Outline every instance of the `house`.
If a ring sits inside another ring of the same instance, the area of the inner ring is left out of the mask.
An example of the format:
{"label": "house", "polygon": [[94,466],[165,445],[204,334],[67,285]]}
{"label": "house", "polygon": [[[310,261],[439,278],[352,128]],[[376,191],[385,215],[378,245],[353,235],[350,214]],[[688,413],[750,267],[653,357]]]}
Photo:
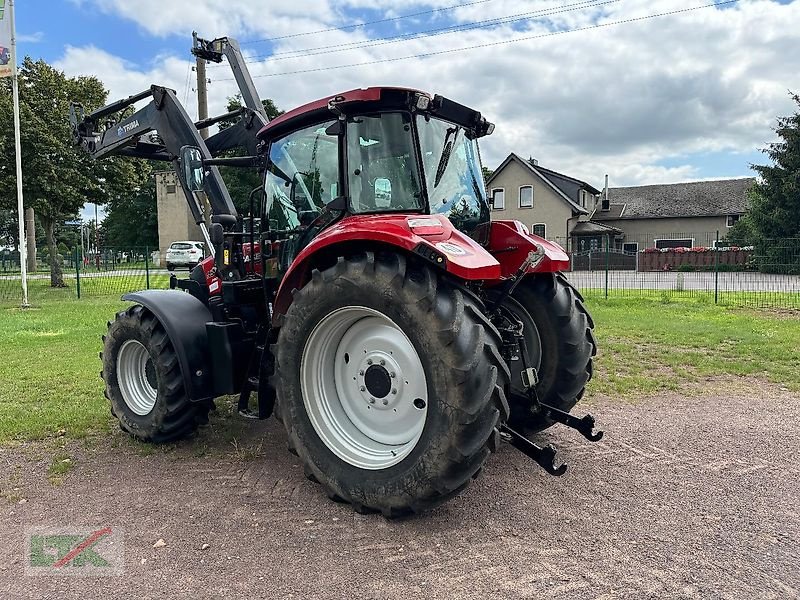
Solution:
{"label": "house", "polygon": [[532,233],[557,242],[566,247],[572,231],[581,218],[586,220],[596,204],[601,192],[586,182],[543,167],[535,159],[525,160],[515,153],[511,153],[487,180],[486,184],[493,220],[518,220],[525,224]]}
{"label": "house", "polygon": [[748,191],[755,181],[754,177],[723,180],[613,188],[599,198],[589,220],[572,230],[571,249],[577,252],[605,247],[603,239],[614,240],[610,247],[632,253],[649,247],[656,248],[714,246],[717,236],[721,239],[748,209]]}

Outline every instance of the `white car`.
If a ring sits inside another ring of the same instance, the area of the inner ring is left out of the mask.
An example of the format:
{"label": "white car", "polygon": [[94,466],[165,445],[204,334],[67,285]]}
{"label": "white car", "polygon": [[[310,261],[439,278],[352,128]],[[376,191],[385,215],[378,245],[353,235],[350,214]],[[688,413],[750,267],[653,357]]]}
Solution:
{"label": "white car", "polygon": [[205,248],[203,243],[198,241],[176,241],[171,244],[166,253],[166,266],[169,271],[173,270],[177,267],[187,267],[191,269],[197,265],[205,256]]}

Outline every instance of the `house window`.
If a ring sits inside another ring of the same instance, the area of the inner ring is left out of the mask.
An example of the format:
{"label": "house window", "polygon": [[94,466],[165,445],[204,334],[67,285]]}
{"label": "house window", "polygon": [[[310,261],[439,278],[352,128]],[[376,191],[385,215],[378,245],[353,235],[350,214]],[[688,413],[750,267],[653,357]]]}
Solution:
{"label": "house window", "polygon": [[533,208],[533,186],[521,186],[519,189],[519,208]]}
{"label": "house window", "polygon": [[654,239],[655,247],[659,249],[668,248],[682,248],[680,247],[690,248],[694,246],[694,238],[686,238],[682,239]]}
{"label": "house window", "polygon": [[632,242],[628,243],[624,243],[623,246],[623,252],[630,254],[636,254],[638,251],[638,242]]}
{"label": "house window", "polygon": [[546,224],[542,223],[533,224],[531,230],[532,234],[546,239]]}
{"label": "house window", "polygon": [[492,203],[494,210],[504,210],[504,188],[497,188],[492,190],[491,196],[492,198]]}
{"label": "house window", "polygon": [[586,192],[585,190],[581,190],[579,196],[580,194],[580,205],[582,208],[586,208]]}
{"label": "house window", "polygon": [[167,184],[166,189],[166,193],[169,194],[175,194],[177,190],[176,185],[177,184]]}
{"label": "house window", "polygon": [[727,215],[726,220],[726,226],[728,227],[732,227],[735,223],[739,221],[740,217],[740,215]]}

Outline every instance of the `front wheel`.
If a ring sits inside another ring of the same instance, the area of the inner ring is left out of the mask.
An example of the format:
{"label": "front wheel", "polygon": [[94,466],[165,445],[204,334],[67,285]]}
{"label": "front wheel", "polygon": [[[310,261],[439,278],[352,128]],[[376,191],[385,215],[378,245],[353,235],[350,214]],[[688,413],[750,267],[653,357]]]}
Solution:
{"label": "front wheel", "polygon": [[109,323],[107,334],[103,336],[104,348],[101,357],[103,364],[102,376],[106,384],[105,393],[111,404],[112,414],[118,418],[121,428],[140,440],[157,443],[174,441],[190,434],[206,419],[210,404],[190,402],[186,395],[180,366],[169,336],[153,314],[141,305],[134,305],[118,313],[114,321]]}
{"label": "front wheel", "polygon": [[509,416],[504,391],[510,376],[498,350],[501,341],[496,330],[482,317],[478,303],[461,289],[440,279],[430,268],[410,263],[401,254],[367,254],[339,261],[329,269],[313,271],[312,280],[296,294],[280,332],[276,346],[277,367],[275,388],[279,390],[279,406],[291,447],[305,464],[307,476],[323,485],[330,497],[349,502],[359,511],[379,511],[388,516],[421,511],[450,498],[464,488],[478,472],[497,442],[497,426]]}

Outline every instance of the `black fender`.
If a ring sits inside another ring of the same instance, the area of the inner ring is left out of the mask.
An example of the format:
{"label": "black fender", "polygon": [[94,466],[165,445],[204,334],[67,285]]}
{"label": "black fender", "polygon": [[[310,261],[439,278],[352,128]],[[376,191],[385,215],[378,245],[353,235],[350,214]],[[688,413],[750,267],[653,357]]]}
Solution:
{"label": "black fender", "polygon": [[191,294],[182,291],[170,290],[145,290],[126,294],[121,299],[140,304],[154,314],[165,330],[175,350],[179,363],[187,396],[192,401],[212,399],[214,390],[211,358],[206,326],[213,318],[207,306]]}

